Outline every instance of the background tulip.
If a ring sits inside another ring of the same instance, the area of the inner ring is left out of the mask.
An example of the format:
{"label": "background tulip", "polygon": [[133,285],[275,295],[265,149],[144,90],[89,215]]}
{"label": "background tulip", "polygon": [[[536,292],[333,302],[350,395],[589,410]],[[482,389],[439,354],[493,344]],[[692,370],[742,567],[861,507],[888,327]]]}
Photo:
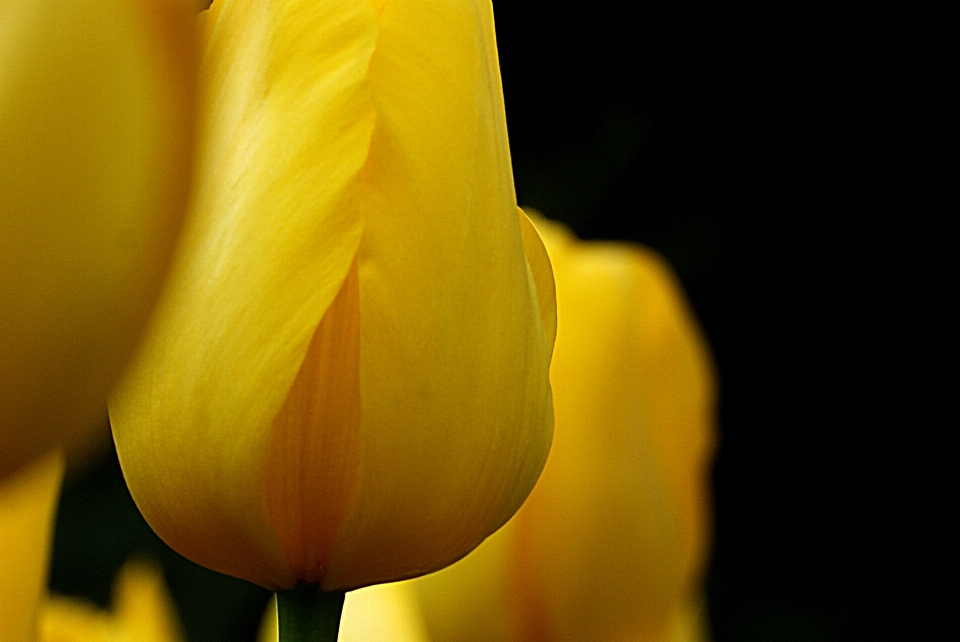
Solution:
{"label": "background tulip", "polygon": [[210,8],[202,73],[203,96],[199,182],[172,274],[143,348],[110,405],[119,458],[133,497],[149,524],[170,546],[200,564],[277,590],[308,582],[330,592],[427,573],[459,559],[509,518],[531,490],[548,453],[553,423],[548,371],[554,331],[553,283],[548,260],[535,231],[515,204],[490,1],[217,2]]}
{"label": "background tulip", "polygon": [[27,642],[35,640],[40,601],[45,592],[54,515],[64,468],[63,455],[58,451],[19,469],[0,482],[0,628],[4,642]]}
{"label": "background tulip", "polygon": [[185,208],[191,162],[193,106],[194,42],[192,23],[176,0],[78,0],[67,2],[40,0],[9,0],[0,4],[0,341],[0,477],[76,432],[96,428],[109,391],[131,351],[159,290]]}
{"label": "background tulip", "polygon": [[558,335],[551,373],[556,409],[555,443],[542,476],[528,500],[511,522],[458,564],[412,583],[420,593],[432,642],[584,642],[695,640],[701,638],[704,624],[699,599],[709,532],[706,474],[713,450],[715,386],[707,346],[668,265],[652,251],[628,244],[581,243],[560,225],[537,219],[557,276]]}
{"label": "background tulip", "polygon": [[46,586],[57,502],[65,466],[63,449],[57,449],[48,455],[20,468],[0,482],[0,635],[3,642],[178,642],[183,639],[177,620],[176,610],[168,594],[159,568],[153,564],[136,561],[126,563],[115,580],[113,612],[102,611],[87,600],[48,594]]}
{"label": "background tulip", "polygon": [[85,601],[59,596],[51,596],[42,604],[39,622],[39,642],[180,642],[183,638],[178,625],[175,609],[158,568],[152,564],[138,561],[125,563],[115,581],[113,607],[111,611],[103,611]]}

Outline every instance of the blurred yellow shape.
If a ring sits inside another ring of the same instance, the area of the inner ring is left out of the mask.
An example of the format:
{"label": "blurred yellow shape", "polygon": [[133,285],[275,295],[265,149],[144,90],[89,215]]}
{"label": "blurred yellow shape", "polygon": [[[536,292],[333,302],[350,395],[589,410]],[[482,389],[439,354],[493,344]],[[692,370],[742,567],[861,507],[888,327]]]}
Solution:
{"label": "blurred yellow shape", "polygon": [[0,631],[2,642],[31,642],[36,636],[38,605],[45,592],[54,520],[64,468],[62,452],[57,451],[10,475],[0,482]]}
{"label": "blurred yellow shape", "polygon": [[706,603],[702,597],[698,599],[685,599],[673,609],[665,634],[662,639],[663,642],[707,642],[710,638]]}
{"label": "blurred yellow shape", "polygon": [[174,606],[169,596],[160,571],[156,565],[139,561],[126,562],[115,580],[113,608],[109,613],[81,600],[52,595],[42,607],[39,623],[39,642],[179,642],[183,639]]}
{"label": "blurred yellow shape", "polygon": [[559,224],[534,218],[555,268],[558,330],[551,375],[555,398],[555,439],[548,463],[530,498],[511,521],[458,564],[412,582],[421,595],[427,627],[433,642],[659,642],[706,639],[700,599],[710,528],[707,476],[715,441],[715,380],[707,344],[675,277],[663,259],[650,250],[624,243],[580,242]]}
{"label": "blurred yellow shape", "polygon": [[155,565],[143,562],[127,562],[119,573],[114,588],[114,604],[111,612],[105,612],[88,603],[72,598],[46,595],[47,575],[52,544],[53,526],[64,466],[62,453],[57,451],[6,477],[0,485],[0,640],[6,642],[176,642],[182,640],[174,607],[167,593],[160,571]]}
{"label": "blurred yellow shape", "polygon": [[190,181],[193,139],[195,51],[192,23],[181,0],[4,0],[0,5],[0,385],[0,478],[57,445],[86,440],[83,433],[102,427],[106,396],[132,351],[158,292],[180,227]]}

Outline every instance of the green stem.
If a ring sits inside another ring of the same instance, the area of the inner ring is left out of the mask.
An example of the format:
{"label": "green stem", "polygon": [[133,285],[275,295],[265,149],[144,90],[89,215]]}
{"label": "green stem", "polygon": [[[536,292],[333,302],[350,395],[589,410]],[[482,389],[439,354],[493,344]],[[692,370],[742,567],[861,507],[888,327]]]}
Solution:
{"label": "green stem", "polygon": [[340,619],[345,597],[345,592],[322,592],[316,584],[301,584],[291,591],[277,592],[277,602],[279,629],[279,642],[336,642],[338,635]]}

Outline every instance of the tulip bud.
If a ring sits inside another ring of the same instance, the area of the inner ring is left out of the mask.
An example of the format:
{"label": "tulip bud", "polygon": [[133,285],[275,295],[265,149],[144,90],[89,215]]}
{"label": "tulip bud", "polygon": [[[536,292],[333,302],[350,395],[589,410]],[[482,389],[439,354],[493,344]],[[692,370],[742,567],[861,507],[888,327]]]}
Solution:
{"label": "tulip bud", "polygon": [[120,462],[133,497],[149,524],[170,546],[197,563],[277,590],[308,582],[331,592],[428,573],[459,559],[510,518],[532,488],[546,458],[553,429],[548,369],[555,327],[552,274],[540,238],[515,202],[490,1],[293,0],[286,2],[214,2],[200,79],[203,89],[199,182],[172,274],[136,363],[111,401],[111,416]]}
{"label": "tulip bud", "polygon": [[157,295],[185,209],[191,166],[193,109],[194,41],[191,20],[179,0],[6,0],[0,4],[0,336],[0,477],[81,432],[102,427],[107,395],[131,352]]}
{"label": "tulip bud", "polygon": [[668,265],[652,251],[627,244],[580,242],[559,225],[536,218],[555,270],[559,325],[551,373],[556,412],[555,441],[544,472],[529,499],[509,524],[460,562],[436,574],[411,582],[420,593],[429,635],[434,642],[519,642],[640,641],[661,642],[699,639],[703,629],[697,608],[709,532],[706,474],[713,450],[715,388],[708,348]]}

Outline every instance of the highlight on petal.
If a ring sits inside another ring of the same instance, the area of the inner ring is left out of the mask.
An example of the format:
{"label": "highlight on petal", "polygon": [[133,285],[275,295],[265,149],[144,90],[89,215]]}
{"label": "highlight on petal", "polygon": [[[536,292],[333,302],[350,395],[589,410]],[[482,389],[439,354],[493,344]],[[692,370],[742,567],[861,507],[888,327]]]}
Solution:
{"label": "highlight on petal", "polygon": [[355,490],[333,545],[330,567],[321,585],[325,590],[342,589],[418,575],[445,566],[467,553],[513,514],[534,485],[550,447],[552,412],[547,374],[552,340],[541,319],[537,287],[525,256],[514,193],[490,2],[437,2],[398,1],[385,3],[378,18],[379,36],[369,75],[378,118],[362,180],[361,211],[365,226],[358,253],[360,305],[360,422]]}
{"label": "highlight on petal", "polygon": [[83,431],[96,429],[103,414],[105,399],[133,348],[158,293],[182,219],[190,180],[194,101],[194,47],[191,22],[179,0],[74,0],[5,0],[0,9],[0,275],[0,476]]}
{"label": "highlight on petal", "polygon": [[5,639],[14,642],[33,640],[36,635],[37,621],[41,600],[46,588],[48,566],[53,534],[53,526],[64,468],[63,454],[57,451],[10,475],[0,483],[0,590],[0,629]]}
{"label": "highlight on petal", "polygon": [[374,8],[369,2],[229,2],[215,3],[202,68],[201,134],[196,189],[170,278],[136,361],[111,401],[111,418],[123,470],[134,498],[151,527],[176,550],[202,565],[274,588],[293,586],[296,582],[271,525],[266,479],[275,417],[283,405],[322,317],[340,290],[357,250],[364,221],[358,211],[359,173],[367,157],[374,116],[367,76],[377,32]]}
{"label": "highlight on petal", "polygon": [[536,290],[540,315],[551,356],[555,345],[557,329],[556,296],[556,287],[552,265],[544,243],[532,221],[522,209],[518,208],[522,241],[525,255]]}
{"label": "highlight on petal", "polygon": [[79,599],[53,595],[45,601],[39,620],[39,642],[178,642],[183,639],[174,605],[168,593],[159,568],[153,564],[140,561],[129,561],[122,567],[115,582],[112,611],[102,611],[94,605]]}

